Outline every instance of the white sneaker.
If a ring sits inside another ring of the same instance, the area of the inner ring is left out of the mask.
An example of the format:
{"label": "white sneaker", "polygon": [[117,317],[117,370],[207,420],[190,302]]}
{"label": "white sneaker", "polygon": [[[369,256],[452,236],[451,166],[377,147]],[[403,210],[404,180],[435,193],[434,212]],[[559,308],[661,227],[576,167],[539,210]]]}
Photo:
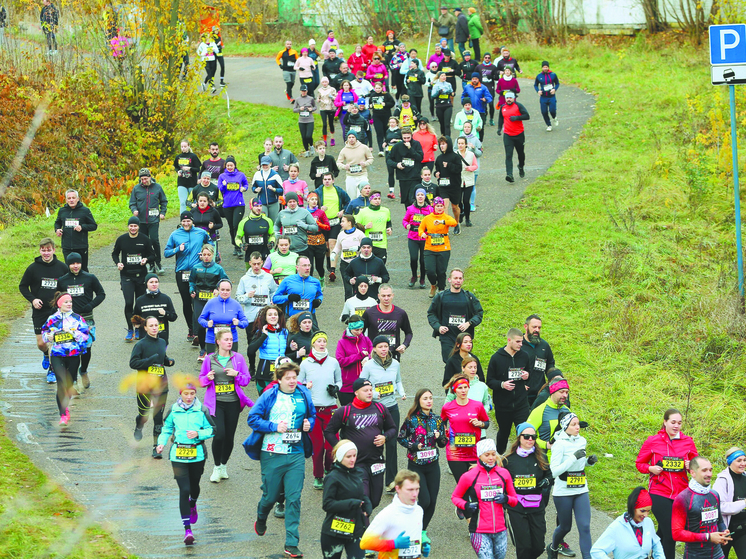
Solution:
{"label": "white sneaker", "polygon": [[215,465],[212,473],[210,477],[210,481],[214,483],[219,483],[221,479],[221,475],[220,474],[221,470],[221,466],[217,465]]}
{"label": "white sneaker", "polygon": [[384,157],[384,153],[383,151],[379,151],[378,153],[378,157]]}
{"label": "white sneaker", "polygon": [[559,122],[558,118],[555,117],[553,120],[553,124],[555,127],[559,126]]}
{"label": "white sneaker", "polygon": [[229,477],[227,473],[227,465],[224,464],[219,467],[220,469],[220,479],[229,479]]}
{"label": "white sneaker", "polygon": [[548,131],[552,131],[552,126],[550,126],[552,125],[548,126],[546,130]]}
{"label": "white sneaker", "polygon": [[81,394],[82,392],[77,381],[75,381],[72,385],[73,392],[73,396],[76,396]]}

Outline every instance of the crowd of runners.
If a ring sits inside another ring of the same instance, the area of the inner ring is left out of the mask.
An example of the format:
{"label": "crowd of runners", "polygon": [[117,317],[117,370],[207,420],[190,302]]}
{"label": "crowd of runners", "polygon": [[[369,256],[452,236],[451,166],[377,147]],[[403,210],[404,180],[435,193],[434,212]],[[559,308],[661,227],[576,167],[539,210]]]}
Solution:
{"label": "crowd of runners", "polygon": [[[211,483],[228,481],[228,467],[243,409],[252,434],[242,443],[249,458],[260,463],[262,487],[252,528],[263,537],[274,517],[285,520],[284,555],[300,558],[301,497],[307,471],[313,475],[313,488],[322,491],[321,555],[326,559],[346,557],[419,558],[435,552],[448,557],[450,535],[427,533],[436,509],[454,509],[479,559],[504,558],[510,539],[519,559],[576,557],[564,540],[576,522],[582,558],[675,559],[675,541],[686,542],[685,555],[693,559],[721,559],[732,547],[746,558],[746,454],[736,446],[727,452],[728,467],[712,483],[712,466],[681,431],[682,415],[674,409],[665,410],[661,429],[643,443],[635,467],[651,477],[648,489],[634,487],[621,514],[593,545],[588,480],[598,459],[580,431],[588,427],[570,405],[570,382],[558,367],[537,314],[528,315],[521,329],[511,328],[485,368],[473,350],[474,337],[485,316],[478,296],[464,288],[464,271],[448,266],[460,223],[470,224],[482,136],[497,102],[499,128],[516,148],[517,127],[528,115],[511,88],[501,89],[522,71],[506,47],[495,65],[487,52],[477,65],[464,47],[458,64],[448,36],[464,15],[443,10],[437,24],[445,42],[434,50],[436,59],[424,65],[390,31],[380,49],[371,37],[343,63],[335,61],[341,50],[331,30],[318,53],[313,42],[298,57],[289,41],[278,58],[311,161],[300,163],[279,136],[267,138],[255,162],[223,157],[216,142],[202,161],[184,140],[174,160],[179,200],[170,200],[148,169],[141,169],[130,199],[131,215],[110,256],[120,275],[126,343],[133,344],[128,368],[135,371],[134,441],[141,441],[146,423],[152,419],[152,458],[169,458],[179,490],[179,509],[186,545],[194,545],[202,474],[212,459]],[[60,427],[71,423],[70,402],[91,386],[89,365],[96,338],[95,308],[107,297],[101,283],[89,270],[88,234],[97,228],[95,217],[71,189],[55,220],[53,235],[39,242],[39,255],[20,279],[20,292],[32,304],[32,320],[47,382],[55,385]],[[405,232],[411,267],[407,294],[431,298],[426,316],[411,316],[394,301],[395,293],[387,264],[389,236],[400,226]],[[429,366],[443,369],[442,387],[428,386],[404,365],[416,322],[428,323],[442,350]],[[367,171],[373,163],[371,120],[389,173],[388,194],[370,184]],[[338,324],[321,324],[316,314],[330,288],[345,292]],[[542,106],[555,119],[554,93],[559,84],[547,64],[536,82]],[[196,362],[169,338],[170,325],[184,319]],[[173,259],[178,302],[162,291],[163,259]],[[457,87],[462,80],[464,111],[455,116],[456,144],[450,138],[451,108]],[[162,247],[159,228],[178,202],[179,221]],[[423,112],[424,91],[442,123],[438,139]],[[232,279],[221,264],[230,257],[244,260],[246,273]],[[400,201],[405,209],[401,223],[394,223],[383,196]],[[329,153],[338,116],[345,141],[336,158]],[[451,473],[450,504],[440,496],[441,466]],[[320,109],[324,120],[324,137],[314,143],[312,113]],[[547,534],[546,507],[552,498],[556,512]],[[301,82],[300,96],[292,98],[296,72]],[[495,439],[486,436],[492,422],[498,428]],[[336,342],[334,356],[328,350],[331,335]],[[180,394],[169,405],[169,391]],[[519,174],[525,162],[519,149]],[[167,374],[177,364],[181,375]],[[380,509],[386,493],[393,499]]]}

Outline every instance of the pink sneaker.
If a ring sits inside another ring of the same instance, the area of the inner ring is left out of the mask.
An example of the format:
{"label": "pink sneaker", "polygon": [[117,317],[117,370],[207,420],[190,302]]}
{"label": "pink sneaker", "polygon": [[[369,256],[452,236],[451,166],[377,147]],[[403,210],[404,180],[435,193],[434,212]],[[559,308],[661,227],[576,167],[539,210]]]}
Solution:
{"label": "pink sneaker", "polygon": [[191,529],[187,528],[185,531],[184,541],[185,545],[193,545],[195,540],[194,536]]}
{"label": "pink sneaker", "polygon": [[335,146],[335,140],[333,137],[330,142],[330,144],[332,147]]}
{"label": "pink sneaker", "polygon": [[60,416],[59,425],[62,426],[67,426],[69,419],[68,415],[62,415]]}
{"label": "pink sneaker", "polygon": [[192,507],[191,506],[190,515],[190,524],[196,524],[198,520],[198,514],[196,504]]}

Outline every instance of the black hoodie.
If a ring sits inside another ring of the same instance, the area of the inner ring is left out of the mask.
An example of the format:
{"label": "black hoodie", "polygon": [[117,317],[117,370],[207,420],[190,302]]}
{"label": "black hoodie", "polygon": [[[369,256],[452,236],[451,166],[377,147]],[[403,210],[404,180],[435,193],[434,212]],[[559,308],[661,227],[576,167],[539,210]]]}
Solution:
{"label": "black hoodie", "polygon": [[58,289],[58,280],[63,276],[68,273],[68,268],[66,264],[58,260],[55,254],[49,263],[45,263],[40,256],[36,257],[31,265],[26,269],[19,285],[19,291],[30,303],[35,299],[39,299],[44,303],[41,309],[33,308],[33,314],[38,315],[51,315],[53,310],[49,305],[55,294]]}
{"label": "black hoodie", "polygon": [[[460,156],[453,151],[453,146],[451,138],[446,136],[447,149],[445,153],[440,153],[435,161],[435,172],[439,173],[437,182],[440,187],[456,189],[461,187],[461,182],[462,162]],[[440,180],[445,178],[449,179],[450,184],[442,184]]]}
{"label": "black hoodie", "polygon": [[[368,519],[372,512],[372,504],[369,498],[365,495],[362,474],[360,470],[356,468],[351,469],[344,466],[336,461],[325,478],[324,485],[322,507],[326,513],[326,517],[322,525],[321,533],[338,538],[360,538],[365,531]],[[354,523],[354,531],[349,535],[332,530],[332,522],[337,517],[348,519]]]}
{"label": "black hoodie", "polygon": [[[89,246],[88,241],[88,232],[96,230],[98,226],[89,208],[84,205],[80,200],[72,209],[67,203],[59,209],[54,225],[55,230],[61,229],[63,232],[61,239],[61,247],[64,252],[73,252],[77,250],[87,250]],[[79,224],[81,228],[80,232],[73,230]]]}
{"label": "black hoodie", "polygon": [[[528,371],[531,364],[531,359],[527,353],[521,350],[511,357],[504,347],[492,355],[489,364],[485,383],[493,390],[493,400],[496,411],[510,411],[514,409],[528,408],[527,389],[529,381],[518,378],[510,378],[517,375],[522,371]],[[503,389],[501,384],[509,380],[513,380],[515,388],[511,391]]]}
{"label": "black hoodie", "polygon": [[[138,315],[145,319],[151,316],[158,318],[160,324],[159,331],[159,337],[168,342],[169,338],[169,322],[175,322],[178,317],[172,301],[170,297],[159,290],[155,292],[148,291],[143,295],[136,299],[134,307],[134,315]],[[160,315],[159,309],[165,310],[165,315]]]}
{"label": "black hoodie", "polygon": [[61,291],[66,291],[72,296],[73,302],[73,312],[82,316],[91,326],[92,322],[92,311],[103,302],[106,296],[103,288],[100,282],[95,275],[81,270],[77,275],[70,272],[59,279],[58,288]]}

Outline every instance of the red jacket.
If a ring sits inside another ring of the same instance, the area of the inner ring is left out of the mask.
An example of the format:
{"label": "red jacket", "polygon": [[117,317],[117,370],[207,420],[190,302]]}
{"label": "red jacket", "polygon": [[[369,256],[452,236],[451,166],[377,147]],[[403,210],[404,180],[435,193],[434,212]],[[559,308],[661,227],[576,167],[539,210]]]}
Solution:
{"label": "red jacket", "polygon": [[354,52],[348,59],[347,63],[351,72],[356,76],[358,71],[366,72],[368,65],[368,61],[365,56],[362,52],[359,56]]}
{"label": "red jacket", "polygon": [[682,433],[679,439],[670,439],[663,427],[657,434],[648,438],[642,446],[636,461],[636,467],[642,474],[649,474],[650,466],[655,465],[672,466],[669,471],[664,471],[659,475],[650,475],[649,488],[650,493],[672,499],[688,487],[688,477],[683,463],[677,464],[675,459],[679,459],[683,462],[689,460],[693,457],[698,456],[698,452],[692,438]]}
{"label": "red jacket", "polygon": [[[506,530],[503,505],[492,501],[483,501],[481,495],[482,486],[497,486],[503,489],[508,495],[508,506],[515,507],[518,501],[510,473],[505,468],[496,467],[489,473],[478,461],[476,466],[462,475],[452,495],[451,499],[457,508],[464,510],[466,503],[463,496],[476,480],[474,488],[479,501],[479,515],[476,533],[485,533],[494,534]],[[507,485],[506,488],[503,479]]]}

